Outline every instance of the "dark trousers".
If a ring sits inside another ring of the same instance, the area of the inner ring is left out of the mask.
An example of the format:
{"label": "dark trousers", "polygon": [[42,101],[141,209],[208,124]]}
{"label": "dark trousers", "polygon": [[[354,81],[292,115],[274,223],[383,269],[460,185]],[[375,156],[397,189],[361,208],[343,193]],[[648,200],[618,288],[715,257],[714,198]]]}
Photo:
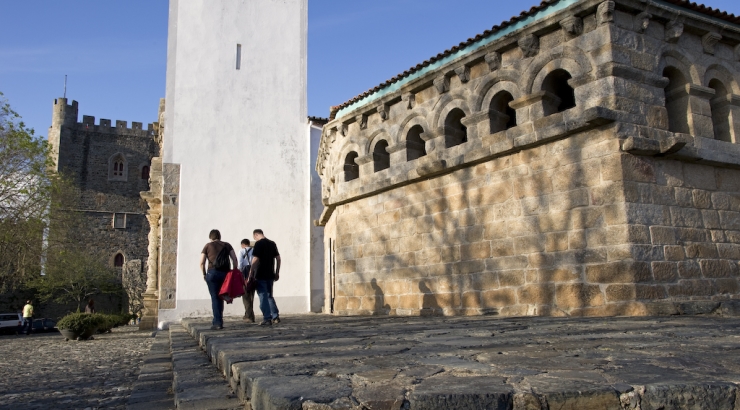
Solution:
{"label": "dark trousers", "polygon": [[253,307],[254,301],[255,290],[253,288],[251,291],[247,289],[246,280],[245,282],[244,289],[245,293],[242,297],[245,309],[245,313],[244,318],[255,322],[255,316]]}
{"label": "dark trousers", "polygon": [[228,272],[215,270],[216,269],[208,269],[206,276],[206,280],[212,303],[213,317],[212,324],[216,326],[223,326],[223,319],[224,301],[219,297],[219,293]]}
{"label": "dark trousers", "polygon": [[33,319],[29,317],[24,317],[23,320],[23,325],[21,331],[21,332],[25,331],[26,335],[27,335],[31,334],[32,328]]}

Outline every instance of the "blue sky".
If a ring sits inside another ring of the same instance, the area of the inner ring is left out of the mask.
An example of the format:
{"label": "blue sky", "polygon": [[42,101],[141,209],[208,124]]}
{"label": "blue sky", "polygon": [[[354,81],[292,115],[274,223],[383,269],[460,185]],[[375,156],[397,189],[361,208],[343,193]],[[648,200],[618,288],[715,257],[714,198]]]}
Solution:
{"label": "blue sky", "polygon": [[[67,97],[79,101],[81,115],[148,123],[156,120],[158,101],[164,96],[168,4],[166,0],[75,0],[61,1],[39,0],[0,0],[0,90],[24,119],[38,134],[45,135],[50,124],[52,100],[63,95],[64,74],[68,75]],[[308,79],[308,115],[327,117],[330,105],[337,105],[407,69],[412,66],[537,4],[540,0],[389,0],[372,2],[353,0],[309,0]],[[738,15],[740,11],[740,0],[705,0],[704,4]]]}

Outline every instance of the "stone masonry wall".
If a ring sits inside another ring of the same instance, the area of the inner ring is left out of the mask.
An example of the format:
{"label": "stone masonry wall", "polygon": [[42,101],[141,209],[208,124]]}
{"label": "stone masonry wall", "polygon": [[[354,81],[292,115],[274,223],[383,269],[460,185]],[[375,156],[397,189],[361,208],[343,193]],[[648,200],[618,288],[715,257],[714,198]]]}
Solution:
{"label": "stone masonry wall", "polygon": [[338,314],[640,315],[712,312],[719,300],[740,298],[738,233],[740,226],[740,111],[740,38],[711,20],[694,16],[681,7],[634,0],[581,0],[480,46],[468,46],[431,70],[408,80],[396,77],[397,87],[384,94],[377,92],[335,111],[336,116],[324,128],[317,170],[322,177],[324,210],[319,222],[326,226],[328,302]]}
{"label": "stone masonry wall", "polygon": [[[100,119],[96,126],[94,116],[83,116],[82,122],[77,123],[77,101],[67,106],[67,99],[59,98],[54,103],[52,126],[49,131],[50,140],[57,154],[56,160],[58,171],[72,177],[79,196],[76,209],[69,210],[83,215],[83,230],[80,234],[88,248],[113,266],[115,255],[119,253],[124,256],[124,264],[133,260],[142,260],[142,268],[146,269],[149,224],[146,218],[146,203],[139,197],[139,192],[148,190],[148,177],[142,173],[143,168],[151,166],[150,159],[158,154],[159,149],[153,138],[153,127],[143,128],[141,123],[135,123],[129,128],[126,121],[116,121],[114,126],[110,120]],[[123,159],[125,173],[121,176],[113,175],[113,163],[114,159]],[[125,228],[114,228],[114,218],[116,214],[125,216]]]}

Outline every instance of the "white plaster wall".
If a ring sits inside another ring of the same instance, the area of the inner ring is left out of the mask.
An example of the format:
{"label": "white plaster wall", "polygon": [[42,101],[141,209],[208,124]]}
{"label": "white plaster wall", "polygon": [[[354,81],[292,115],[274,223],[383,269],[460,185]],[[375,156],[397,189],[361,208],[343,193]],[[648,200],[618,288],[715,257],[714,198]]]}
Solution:
{"label": "white plaster wall", "polygon": [[[166,322],[188,316],[211,315],[210,298],[198,267],[199,256],[211,229],[220,229],[223,239],[237,248],[241,238],[252,238],[251,231],[259,227],[278,245],[283,261],[280,280],[274,286],[275,299],[282,313],[308,312],[310,307],[309,273],[310,219],[308,204],[310,200],[310,142],[306,137],[306,72],[307,0],[184,0],[171,0],[168,45],[164,163],[181,164],[177,269],[177,309],[160,311],[160,322]],[[243,307],[240,301],[227,306],[226,315],[243,315]],[[236,69],[236,44],[242,47],[241,69]]]}
{"label": "white plaster wall", "polygon": [[315,171],[322,131],[322,125],[309,121],[308,132],[308,137],[310,141],[310,153],[311,157],[310,164],[310,202],[311,232],[310,259],[310,280],[311,312],[322,312],[324,301],[324,226],[314,226],[313,221],[320,219],[323,208],[321,197],[322,190],[320,175]]}

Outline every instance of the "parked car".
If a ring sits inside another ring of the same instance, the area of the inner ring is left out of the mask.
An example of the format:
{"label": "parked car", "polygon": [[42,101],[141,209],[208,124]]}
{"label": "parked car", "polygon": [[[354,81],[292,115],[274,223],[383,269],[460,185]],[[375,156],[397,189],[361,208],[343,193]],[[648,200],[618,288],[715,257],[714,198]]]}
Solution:
{"label": "parked car", "polygon": [[32,328],[34,332],[42,332],[51,331],[55,329],[56,323],[53,319],[46,318],[33,319],[33,326]]}
{"label": "parked car", "polygon": [[17,333],[21,329],[22,323],[22,313],[2,313],[0,316],[0,333]]}

